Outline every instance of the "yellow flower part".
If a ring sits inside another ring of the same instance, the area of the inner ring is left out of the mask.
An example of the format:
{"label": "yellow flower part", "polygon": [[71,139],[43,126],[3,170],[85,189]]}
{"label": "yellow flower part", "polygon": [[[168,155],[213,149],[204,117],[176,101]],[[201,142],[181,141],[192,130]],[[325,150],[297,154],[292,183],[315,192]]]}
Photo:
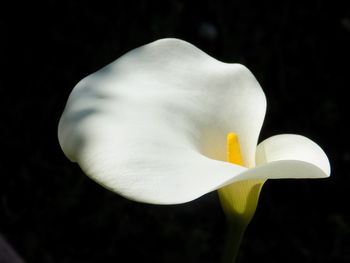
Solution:
{"label": "yellow flower part", "polygon": [[[252,218],[255,212],[257,205],[261,189],[266,179],[250,179],[252,180],[247,180],[236,182],[226,186],[219,189],[218,190],[219,195],[222,206],[228,218],[234,218],[242,220],[246,224],[248,224]],[[239,145],[238,136],[234,133],[230,133],[227,137],[227,160],[228,162],[242,166],[244,166],[241,154]]]}

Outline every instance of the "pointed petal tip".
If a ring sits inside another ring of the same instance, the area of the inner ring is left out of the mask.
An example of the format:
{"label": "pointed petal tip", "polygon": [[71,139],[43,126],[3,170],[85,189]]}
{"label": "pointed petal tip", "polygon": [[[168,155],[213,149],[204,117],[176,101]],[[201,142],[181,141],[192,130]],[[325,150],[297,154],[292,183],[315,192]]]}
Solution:
{"label": "pointed petal tip", "polygon": [[[320,146],[308,138],[300,135],[292,134],[282,134],[273,136],[265,140],[258,145],[256,153],[256,161],[257,165],[264,165],[275,162],[282,161],[287,162],[291,165],[289,169],[293,169],[293,165],[297,166],[298,172],[294,176],[291,172],[285,173],[292,178],[325,178],[330,176],[331,170],[329,159]],[[306,170],[304,174],[300,169],[300,167],[305,167]],[[313,173],[309,172],[313,169]]]}

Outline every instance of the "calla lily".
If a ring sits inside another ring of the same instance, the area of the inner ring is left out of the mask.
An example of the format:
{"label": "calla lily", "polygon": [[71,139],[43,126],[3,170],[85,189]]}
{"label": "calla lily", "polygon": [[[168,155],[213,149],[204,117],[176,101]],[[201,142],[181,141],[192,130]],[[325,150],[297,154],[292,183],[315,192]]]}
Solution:
{"label": "calla lily", "polygon": [[[251,180],[261,180],[283,178],[321,178],[330,176],[330,166],[327,157],[321,148],[308,138],[299,135],[285,134],[271,137],[257,145],[260,131],[266,111],[266,99],[261,87],[251,72],[245,67],[239,64],[228,64],[216,60],[189,43],[176,39],[162,39],[130,51],[112,63],[80,81],[72,91],[59,124],[58,136],[61,147],[68,158],[72,161],[77,162],[86,174],[101,185],[127,198],[142,202],[157,204],[176,204],[190,201],[205,194],[236,182]],[[238,137],[242,159],[244,166],[226,162],[226,135],[233,131]]]}

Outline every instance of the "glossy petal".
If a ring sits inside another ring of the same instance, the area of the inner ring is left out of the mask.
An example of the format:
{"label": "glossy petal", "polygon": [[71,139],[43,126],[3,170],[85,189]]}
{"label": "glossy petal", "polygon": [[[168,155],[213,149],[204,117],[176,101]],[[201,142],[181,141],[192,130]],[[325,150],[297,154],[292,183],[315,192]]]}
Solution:
{"label": "glossy petal", "polygon": [[170,204],[187,202],[229,183],[243,179],[246,168],[224,162],[226,158],[226,135],[232,131],[239,136],[243,161],[247,167],[254,167],[256,144],[265,113],[266,103],[264,94],[251,72],[242,65],[222,63],[212,58],[189,43],[175,39],[163,39],[133,50],[101,70],[82,80],[72,91],[61,119],[58,133],[61,146],[66,155],[73,161],[78,162],[84,172],[103,186],[133,200],[152,203]]}
{"label": "glossy petal", "polygon": [[258,145],[256,155],[256,161],[257,167],[252,172],[260,174],[258,178],[264,178],[268,179],[279,178],[319,178],[328,177],[330,174],[330,166],[328,158],[322,149],[315,143],[311,140],[303,136],[291,134],[281,134],[283,135],[278,135],[268,138]]}

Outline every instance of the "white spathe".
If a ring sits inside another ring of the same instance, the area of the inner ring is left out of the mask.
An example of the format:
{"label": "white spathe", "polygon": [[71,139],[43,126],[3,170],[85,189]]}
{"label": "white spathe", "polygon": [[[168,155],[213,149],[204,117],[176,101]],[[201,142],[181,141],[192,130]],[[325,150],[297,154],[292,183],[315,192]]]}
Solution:
{"label": "white spathe", "polygon": [[[329,162],[325,154],[319,146],[305,137],[296,135],[280,135],[269,138],[257,146],[258,138],[266,110],[266,100],[263,91],[255,78],[247,68],[239,64],[227,64],[214,59],[187,42],[176,39],[162,39],[131,51],[102,69],[80,81],[71,93],[59,124],[58,134],[61,147],[68,158],[77,163],[87,175],[105,187],[132,200],[158,204],[176,204],[190,201],[230,183],[247,179],[270,178],[318,178],[330,176]],[[226,135],[231,132],[238,134],[243,161],[246,167],[225,162],[226,156]]]}

